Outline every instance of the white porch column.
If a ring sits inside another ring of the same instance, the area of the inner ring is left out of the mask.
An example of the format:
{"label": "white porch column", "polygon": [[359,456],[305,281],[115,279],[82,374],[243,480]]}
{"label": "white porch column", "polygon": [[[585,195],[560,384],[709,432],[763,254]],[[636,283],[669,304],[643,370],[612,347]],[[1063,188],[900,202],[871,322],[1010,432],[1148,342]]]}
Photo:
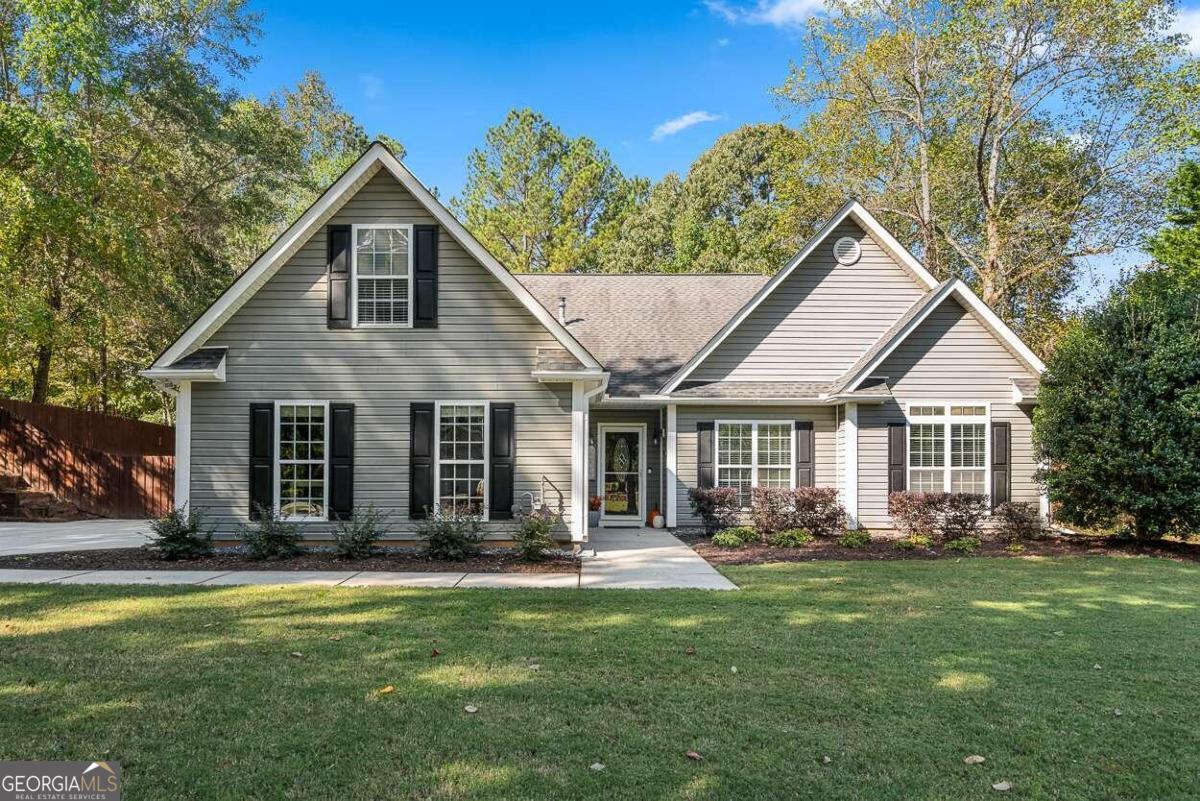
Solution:
{"label": "white porch column", "polygon": [[190,503],[190,461],[192,396],[191,395],[191,381],[181,381],[176,396],[175,446],[174,496],[173,504],[174,508],[181,508]]}
{"label": "white porch column", "polygon": [[845,410],[843,441],[843,478],[842,501],[847,513],[847,522],[850,529],[859,528],[858,489],[858,411],[856,403],[846,403]]}
{"label": "white porch column", "polygon": [[571,542],[582,542],[586,540],[587,524],[587,468],[588,402],[583,381],[574,381],[572,385],[571,513],[570,518]]}
{"label": "white porch column", "polygon": [[670,529],[676,528],[677,501],[677,405],[669,404],[666,408],[666,460],[665,473],[666,487],[665,510],[665,526]]}

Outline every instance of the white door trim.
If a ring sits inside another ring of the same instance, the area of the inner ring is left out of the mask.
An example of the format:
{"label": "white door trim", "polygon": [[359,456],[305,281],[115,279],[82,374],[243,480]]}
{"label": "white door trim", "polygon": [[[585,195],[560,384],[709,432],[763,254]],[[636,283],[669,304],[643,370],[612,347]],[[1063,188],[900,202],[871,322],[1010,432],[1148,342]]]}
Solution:
{"label": "white door trim", "polygon": [[[640,526],[644,524],[645,515],[649,513],[646,507],[646,479],[647,475],[646,450],[647,427],[645,423],[599,423],[597,431],[597,462],[596,466],[597,486],[597,495],[601,497],[601,526]],[[635,515],[609,515],[605,512],[604,495],[605,436],[607,432],[620,433],[637,433],[639,442],[639,512]]]}

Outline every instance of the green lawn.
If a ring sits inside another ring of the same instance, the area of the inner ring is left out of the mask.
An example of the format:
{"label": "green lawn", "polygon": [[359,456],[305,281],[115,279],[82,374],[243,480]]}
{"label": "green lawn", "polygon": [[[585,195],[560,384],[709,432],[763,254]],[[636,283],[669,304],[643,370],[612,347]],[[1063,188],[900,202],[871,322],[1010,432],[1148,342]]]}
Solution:
{"label": "green lawn", "polygon": [[[1156,799],[1200,797],[1200,567],[1154,559],[1076,558],[1059,560],[977,559],[904,562],[809,563],[728,569],[743,592],[534,591],[0,586],[0,759],[118,759],[124,764],[127,798],[752,798],[785,797],[899,799],[1019,798]],[[1003,779],[1014,786],[1005,797],[990,788]],[[968,753],[987,757],[982,766],[963,765]]]}

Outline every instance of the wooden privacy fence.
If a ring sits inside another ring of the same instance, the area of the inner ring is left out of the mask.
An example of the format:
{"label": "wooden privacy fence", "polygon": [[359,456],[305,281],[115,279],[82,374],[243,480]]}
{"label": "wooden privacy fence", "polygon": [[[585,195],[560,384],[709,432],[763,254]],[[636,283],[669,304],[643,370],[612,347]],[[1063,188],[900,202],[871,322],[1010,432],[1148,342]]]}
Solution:
{"label": "wooden privacy fence", "polygon": [[51,493],[86,512],[105,517],[138,518],[162,516],[173,507],[174,435],[171,427],[63,408],[0,399],[0,474],[19,476],[35,491]]}

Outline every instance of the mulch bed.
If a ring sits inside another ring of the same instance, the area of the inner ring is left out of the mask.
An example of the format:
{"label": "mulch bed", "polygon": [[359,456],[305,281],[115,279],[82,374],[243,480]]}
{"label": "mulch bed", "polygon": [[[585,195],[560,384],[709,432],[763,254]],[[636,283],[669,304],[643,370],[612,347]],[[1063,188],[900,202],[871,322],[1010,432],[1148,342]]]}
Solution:
{"label": "mulch bed", "polygon": [[147,548],[114,549],[0,556],[0,568],[68,569],[73,570],[200,570],[223,571],[248,570],[321,571],[471,572],[478,573],[573,573],[579,571],[579,560],[567,556],[551,558],[539,563],[524,562],[512,553],[483,553],[463,561],[447,562],[428,559],[418,551],[391,551],[364,559],[343,559],[330,552],[307,552],[295,557],[284,559],[253,560],[240,553],[218,553],[202,559],[166,561]]}
{"label": "mulch bed", "polygon": [[703,532],[684,531],[676,534],[712,565],[748,565],[778,562],[796,562],[838,560],[899,560],[957,558],[977,556],[1002,557],[1107,555],[1112,556],[1151,556],[1183,561],[1200,561],[1200,543],[1169,540],[1153,544],[1086,536],[1054,535],[1044,539],[1022,542],[1023,550],[1016,553],[1007,550],[1007,542],[985,541],[977,552],[969,554],[936,546],[927,550],[907,550],[895,547],[894,540],[876,536],[868,547],[860,549],[843,548],[834,540],[816,540],[808,545],[797,548],[778,548],[763,544],[748,544],[736,549],[715,547]]}

